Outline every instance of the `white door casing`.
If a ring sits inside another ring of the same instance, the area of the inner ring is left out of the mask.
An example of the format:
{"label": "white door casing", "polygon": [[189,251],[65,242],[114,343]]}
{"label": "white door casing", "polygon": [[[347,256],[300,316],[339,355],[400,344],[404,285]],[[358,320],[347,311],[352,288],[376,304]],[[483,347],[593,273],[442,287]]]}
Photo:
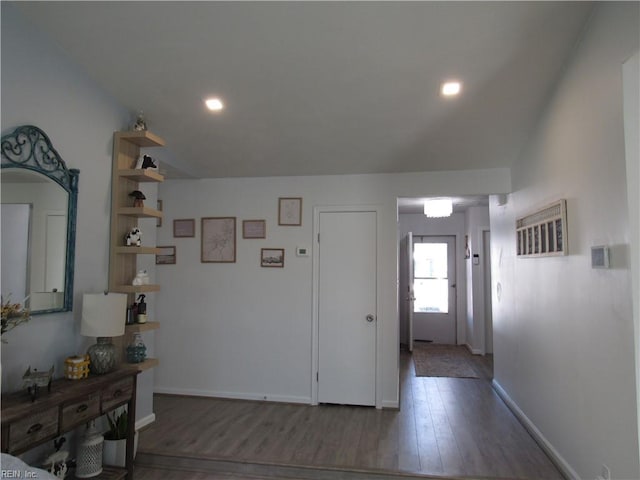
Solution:
{"label": "white door casing", "polygon": [[381,406],[379,383],[379,357],[378,280],[377,276],[379,262],[377,249],[378,227],[378,213],[376,207],[315,207],[314,212],[314,293],[312,355],[312,403],[331,403]]}
{"label": "white door casing", "polygon": [[415,300],[413,288],[413,277],[414,273],[413,256],[413,236],[412,232],[408,232],[406,239],[407,247],[406,252],[407,256],[406,257],[408,277],[407,282],[407,291],[403,293],[406,295],[409,339],[408,344],[409,351],[412,352],[414,345],[414,300]]}

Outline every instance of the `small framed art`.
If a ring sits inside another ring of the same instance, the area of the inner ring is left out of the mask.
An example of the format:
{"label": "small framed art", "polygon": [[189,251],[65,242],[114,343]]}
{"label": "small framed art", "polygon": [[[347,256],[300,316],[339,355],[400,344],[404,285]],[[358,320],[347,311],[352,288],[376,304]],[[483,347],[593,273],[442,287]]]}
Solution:
{"label": "small framed art", "polygon": [[262,239],[266,238],[266,220],[243,220],[242,227],[242,239]]}
{"label": "small framed art", "polygon": [[209,217],[201,219],[201,263],[236,263],[236,217]]}
{"label": "small framed art", "polygon": [[302,212],[302,198],[298,197],[279,197],[278,221],[278,225],[285,226],[301,226]]}
{"label": "small framed art", "polygon": [[174,238],[189,237],[195,237],[195,219],[175,219],[173,222],[173,234]]}
{"label": "small framed art", "polygon": [[285,253],[284,249],[280,248],[262,248],[261,251],[261,267],[271,267],[284,268],[284,257]]}
{"label": "small framed art", "polygon": [[176,246],[159,246],[157,247],[160,251],[156,255],[155,263],[158,265],[176,264]]}
{"label": "small framed art", "polygon": [[[161,212],[163,211],[163,201],[161,200],[157,200],[157,210]],[[156,227],[161,227],[162,225],[162,217],[158,217],[156,223]]]}

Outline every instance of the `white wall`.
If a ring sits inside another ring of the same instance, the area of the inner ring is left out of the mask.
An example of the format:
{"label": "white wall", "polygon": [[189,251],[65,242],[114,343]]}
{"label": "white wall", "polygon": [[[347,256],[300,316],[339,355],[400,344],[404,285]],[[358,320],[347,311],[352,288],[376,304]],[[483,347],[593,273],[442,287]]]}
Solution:
{"label": "white wall", "polygon": [[[615,479],[639,478],[636,388],[629,255],[629,220],[627,207],[623,126],[622,63],[639,48],[638,3],[602,3],[597,5],[580,44],[576,48],[524,152],[512,169],[513,192],[504,207],[491,200],[491,211],[495,374],[497,387],[531,423],[570,477],[595,478],[606,463]],[[515,219],[560,198],[568,199],[569,256],[515,259]],[[590,268],[590,246],[607,244],[611,249],[612,268],[605,271]]]}
{"label": "white wall", "polygon": [[[466,328],[465,335],[467,345],[474,354],[485,354],[485,324],[484,291],[484,265],[482,247],[482,230],[489,230],[489,209],[485,206],[475,206],[467,209],[465,217],[465,231],[468,236],[471,258],[465,263],[466,269],[465,274],[467,279],[466,290],[466,313],[465,324]],[[478,265],[474,264],[474,255],[478,255]]]}
{"label": "white wall", "polygon": [[[441,235],[456,236],[456,326],[457,344],[466,344],[466,330],[465,325],[467,304],[465,292],[467,283],[465,266],[467,262],[464,258],[465,252],[465,213],[454,213],[450,217],[431,219],[422,214],[399,214],[399,241],[411,231],[414,236],[421,235],[430,236]],[[400,343],[408,344],[407,306],[406,294],[400,293],[399,298],[400,320]],[[400,258],[399,268],[400,274],[399,283],[401,287],[400,292],[406,292],[407,276],[405,258]]]}
{"label": "white wall", "polygon": [[[130,115],[52,44],[50,40],[42,36],[7,2],[2,2],[2,17],[1,126],[3,135],[24,124],[33,124],[45,131],[69,168],[78,168],[80,172],[79,183],[73,312],[34,316],[30,322],[17,328],[5,337],[8,343],[2,345],[2,391],[6,392],[21,388],[21,377],[27,367],[44,368],[55,366],[57,376],[61,376],[64,360],[67,356],[83,352],[92,340],[79,336],[79,323],[83,293],[102,291],[108,286],[109,230],[112,144],[113,132],[127,127]],[[152,411],[152,373],[144,373],[139,377],[138,418],[150,415]]]}
{"label": "white wall", "polygon": [[[163,201],[165,220],[158,237],[159,244],[177,246],[177,264],[158,267],[157,274],[164,291],[158,295],[157,308],[164,320],[156,339],[156,347],[162,360],[156,374],[156,390],[165,392],[290,401],[307,403],[311,401],[312,257],[295,257],[295,246],[313,248],[312,206],[331,205],[379,205],[382,211],[379,220],[384,234],[377,240],[383,263],[380,273],[384,294],[379,300],[381,310],[378,319],[382,336],[382,405],[392,407],[398,405],[399,335],[397,292],[398,241],[397,197],[451,194],[476,194],[508,191],[510,187],[509,171],[505,169],[494,170],[422,174],[210,179],[195,181],[167,181],[159,186],[159,196]],[[240,229],[242,219],[267,219],[267,236],[266,240],[244,240],[238,235],[237,262],[232,264],[200,264],[200,217],[235,216]],[[303,223],[301,227],[277,227],[278,197],[303,196]],[[285,269],[265,269],[259,267],[259,254],[262,247],[285,248]],[[197,222],[197,238],[172,238],[172,219],[195,218]]]}
{"label": "white wall", "polygon": [[[632,283],[633,310],[635,330],[636,354],[636,379],[640,378],[640,53],[636,52],[634,56],[625,62],[623,69],[625,149],[628,199],[629,211]],[[638,403],[640,412],[640,383],[637,381]]]}

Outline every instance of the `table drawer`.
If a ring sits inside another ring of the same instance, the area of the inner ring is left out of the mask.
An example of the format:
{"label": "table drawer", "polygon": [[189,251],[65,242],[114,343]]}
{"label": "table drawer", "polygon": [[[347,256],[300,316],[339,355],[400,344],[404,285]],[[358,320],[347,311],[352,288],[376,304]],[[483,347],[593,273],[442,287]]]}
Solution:
{"label": "table drawer", "polygon": [[9,453],[20,451],[25,448],[37,443],[41,440],[56,437],[58,430],[58,408],[54,407],[44,411],[27,417],[23,419],[10,424],[9,429]]}
{"label": "table drawer", "polygon": [[62,406],[61,429],[64,431],[78,425],[85,423],[89,420],[100,416],[100,393],[95,393],[77,401]]}
{"label": "table drawer", "polygon": [[118,406],[129,401],[133,394],[134,377],[128,377],[108,386],[102,393],[102,413],[106,413]]}

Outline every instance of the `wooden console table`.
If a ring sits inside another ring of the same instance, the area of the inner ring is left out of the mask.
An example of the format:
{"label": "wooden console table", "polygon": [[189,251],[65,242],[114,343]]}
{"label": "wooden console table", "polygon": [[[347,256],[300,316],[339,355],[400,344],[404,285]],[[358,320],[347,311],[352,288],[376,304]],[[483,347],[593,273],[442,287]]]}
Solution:
{"label": "wooden console table", "polygon": [[137,370],[126,367],[107,374],[79,380],[60,379],[53,381],[49,392],[42,388],[37,399],[32,402],[26,390],[1,396],[1,447],[3,452],[18,455],[105,414],[118,407],[126,404],[128,409],[128,429],[126,453],[126,468],[106,467],[101,475],[93,478],[98,479],[123,479],[133,480],[133,466],[135,423]]}

